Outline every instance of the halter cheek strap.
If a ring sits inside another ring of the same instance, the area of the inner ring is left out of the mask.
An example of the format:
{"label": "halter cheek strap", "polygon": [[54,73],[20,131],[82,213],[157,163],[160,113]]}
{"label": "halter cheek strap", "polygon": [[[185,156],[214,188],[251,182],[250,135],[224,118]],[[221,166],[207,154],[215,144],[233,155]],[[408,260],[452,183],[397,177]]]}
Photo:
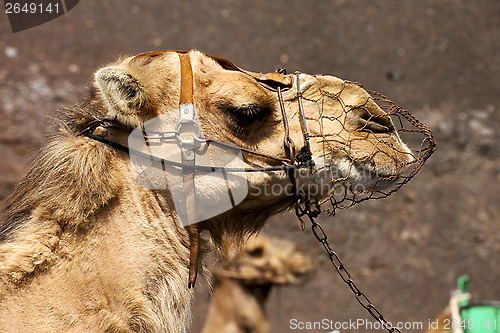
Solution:
{"label": "halter cheek strap", "polygon": [[[190,140],[181,141],[182,172],[183,186],[186,197],[186,212],[188,223],[187,229],[190,243],[190,251],[189,274],[188,288],[192,288],[196,281],[197,275],[200,244],[200,230],[198,224],[195,223],[196,219],[195,212],[195,169],[189,166],[195,166],[195,151],[196,144],[194,138],[191,143]],[[189,53],[185,53],[177,52],[180,60],[181,76],[181,86],[179,106],[180,118],[179,127],[183,124],[194,123],[195,108],[193,102],[193,73]]]}
{"label": "halter cheek strap", "polygon": [[[282,95],[282,85],[289,85],[292,83],[290,77],[286,76],[286,70],[280,70],[275,73],[261,74],[244,71],[235,66],[230,62],[224,59],[211,57],[220,64],[225,62],[227,69],[241,71],[253,77],[259,81],[265,81],[274,80],[280,84],[276,87],[285,131],[284,146],[286,153],[291,165],[294,165],[296,157],[302,165],[306,165],[313,174],[314,163],[312,158],[301,95],[299,73],[296,74],[296,79],[301,128],[303,133],[304,145],[300,150],[298,155],[296,155],[294,143],[289,134],[289,128],[288,121]],[[192,142],[188,142],[181,140],[181,146],[183,183],[184,191],[186,195],[186,212],[189,225],[186,228],[188,232],[190,243],[189,280],[188,285],[189,288],[193,287],[196,281],[198,265],[200,234],[199,226],[195,222],[195,183],[194,179],[195,171],[195,160],[196,138],[193,138]],[[180,112],[180,121],[177,129],[184,123],[189,123],[194,125],[199,128],[199,126],[194,119],[195,111],[193,100],[193,74],[189,52],[177,52],[180,60],[181,74],[181,83],[179,108]],[[290,168],[285,171],[293,185],[295,194],[300,195],[297,190],[295,175],[295,169]],[[313,176],[313,181],[316,186],[314,176]]]}

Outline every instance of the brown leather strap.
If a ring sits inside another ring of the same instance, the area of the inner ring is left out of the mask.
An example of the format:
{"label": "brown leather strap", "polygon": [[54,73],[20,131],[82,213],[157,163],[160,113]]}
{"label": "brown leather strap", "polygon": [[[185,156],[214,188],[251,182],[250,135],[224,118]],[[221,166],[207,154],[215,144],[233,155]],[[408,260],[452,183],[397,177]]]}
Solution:
{"label": "brown leather strap", "polygon": [[[198,225],[196,225],[195,202],[195,168],[182,167],[184,193],[186,194],[186,213],[188,225],[186,227],[189,236],[190,246],[189,279],[188,284],[188,288],[192,288],[195,284],[197,276],[199,251],[200,245],[200,231]],[[178,52],[180,63],[181,82],[180,93],[180,98],[179,105],[186,104],[193,104],[193,75],[190,57],[189,53]],[[194,156],[195,150],[187,152],[193,154],[192,159],[187,159],[182,152],[182,163],[187,166],[195,166],[195,161]]]}
{"label": "brown leather strap", "polygon": [[178,54],[180,61],[181,84],[180,89],[180,100],[179,104],[193,104],[193,75],[190,57],[189,53],[183,53],[179,52]]}
{"label": "brown leather strap", "polygon": [[[186,196],[186,213],[189,225],[186,228],[188,232],[190,243],[190,254],[189,273],[188,288],[192,288],[196,281],[197,276],[200,236],[200,231],[198,225],[194,223],[196,217],[195,210],[195,182],[194,184],[195,169],[183,168],[182,170],[184,191]],[[182,160],[187,165],[195,165],[195,160]]]}
{"label": "brown leather strap", "polygon": [[[224,69],[242,72],[254,78],[258,81],[262,83],[277,83],[283,86],[283,88],[289,88],[293,86],[293,79],[291,75],[286,75],[279,73],[274,72],[266,73],[260,73],[248,71],[240,68],[230,61],[224,58],[210,55],[206,55],[221,65]],[[189,59],[189,51],[175,50],[177,51],[171,51],[178,54],[180,58],[187,56],[186,59]],[[151,52],[147,52],[137,55],[136,57],[142,56],[150,54],[157,54],[164,51],[155,51]],[[193,85],[185,85],[191,87]],[[188,93],[186,96],[190,96]]]}
{"label": "brown leather strap", "polygon": [[200,232],[198,224],[192,224],[187,227],[190,241],[190,257],[189,274],[188,287],[189,289],[193,288],[196,282],[197,276],[199,255],[200,243]]}
{"label": "brown leather strap", "polygon": [[293,84],[293,80],[290,75],[280,74],[282,73],[273,72],[262,74],[264,73],[258,73],[245,70],[238,67],[230,61],[224,58],[215,56],[207,55],[214,60],[225,69],[228,70],[238,71],[246,74],[252,77],[258,81],[264,83],[267,81],[270,82],[274,82],[278,83],[284,87],[282,88],[290,88]]}

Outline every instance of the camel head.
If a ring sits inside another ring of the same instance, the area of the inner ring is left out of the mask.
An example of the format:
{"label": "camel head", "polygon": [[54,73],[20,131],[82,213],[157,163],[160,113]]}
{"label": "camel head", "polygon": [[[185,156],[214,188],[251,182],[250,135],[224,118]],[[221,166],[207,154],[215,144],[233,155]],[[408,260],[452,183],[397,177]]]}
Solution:
{"label": "camel head", "polygon": [[[377,100],[383,98],[373,95],[358,84],[327,75],[292,74],[288,75],[275,73],[259,74],[241,70],[226,60],[191,51],[189,57],[192,74],[192,91],[190,95],[194,109],[196,126],[192,126],[191,132],[203,138],[241,148],[239,152],[227,147],[203,142],[195,149],[196,163],[207,166],[229,166],[241,169],[266,168],[294,164],[300,164],[301,152],[308,138],[314,164],[295,170],[292,178],[284,171],[233,173],[197,172],[195,179],[197,213],[202,216],[194,222],[213,220],[214,216],[227,229],[235,226],[230,217],[237,216],[246,229],[252,229],[270,215],[292,206],[297,200],[298,195],[322,201],[339,196],[337,189],[341,189],[340,198],[376,192],[396,184],[409,167],[417,162],[418,156],[403,142],[396,126],[402,122],[400,115],[397,124],[393,123],[394,107],[385,110]],[[179,53],[171,51],[156,51],[127,58],[97,71],[95,85],[107,108],[107,115],[123,125],[136,129],[140,143],[129,139],[129,146],[136,144],[137,149],[168,161],[184,162],[178,140],[172,139],[174,129],[190,127],[179,124],[181,96],[183,77]],[[184,192],[182,170],[159,162],[145,163],[137,162],[135,166],[139,182],[156,189],[168,188],[172,193]],[[180,207],[185,203],[185,197],[179,196]],[[170,141],[160,139],[161,135],[171,136]],[[289,140],[286,136],[285,120],[288,124]],[[293,146],[285,147],[284,141],[293,142]],[[284,104],[280,109],[279,90]],[[220,198],[226,198],[226,207],[221,203]],[[248,223],[242,221],[242,216],[248,216]],[[145,133],[151,135],[145,141]]]}
{"label": "camel head", "polygon": [[313,260],[297,248],[295,244],[287,240],[274,237],[270,237],[260,234],[249,239],[242,248],[235,250],[229,252],[218,268],[214,269],[214,274],[216,278],[228,278],[239,281],[240,283],[248,285],[278,285],[295,284],[303,282],[313,271],[314,267]]}

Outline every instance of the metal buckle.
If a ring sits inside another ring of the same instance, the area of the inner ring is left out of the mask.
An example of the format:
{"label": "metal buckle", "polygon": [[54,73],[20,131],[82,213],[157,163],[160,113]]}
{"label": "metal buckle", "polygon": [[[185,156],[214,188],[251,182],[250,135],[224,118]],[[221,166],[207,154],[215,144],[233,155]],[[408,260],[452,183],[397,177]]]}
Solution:
{"label": "metal buckle", "polygon": [[[191,161],[195,159],[195,150],[201,147],[201,143],[205,140],[201,133],[201,128],[199,124],[194,120],[195,110],[193,104],[181,104],[179,108],[180,112],[180,119],[175,128],[175,137],[178,143],[180,144],[182,156],[184,160]],[[186,133],[193,132],[192,130],[183,132],[182,128],[187,126],[194,127],[195,131],[191,139],[182,139],[181,136],[182,133]]]}

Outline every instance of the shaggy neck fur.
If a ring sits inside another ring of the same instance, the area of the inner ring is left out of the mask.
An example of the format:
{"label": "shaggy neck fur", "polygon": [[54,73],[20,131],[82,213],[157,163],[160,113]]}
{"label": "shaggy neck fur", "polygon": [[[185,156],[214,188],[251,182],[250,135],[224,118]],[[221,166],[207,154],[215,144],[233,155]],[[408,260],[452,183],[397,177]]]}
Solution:
{"label": "shaggy neck fur", "polygon": [[102,108],[94,102],[72,111],[75,116],[70,118],[63,117],[57,132],[34,160],[31,169],[7,202],[4,221],[0,231],[0,332],[17,332],[53,331],[56,326],[60,332],[183,332],[188,322],[191,291],[187,289],[189,248],[188,239],[184,228],[179,222],[168,194],[145,190],[135,185],[127,161],[128,157],[88,138],[75,135],[78,131],[77,121],[86,122]]}

